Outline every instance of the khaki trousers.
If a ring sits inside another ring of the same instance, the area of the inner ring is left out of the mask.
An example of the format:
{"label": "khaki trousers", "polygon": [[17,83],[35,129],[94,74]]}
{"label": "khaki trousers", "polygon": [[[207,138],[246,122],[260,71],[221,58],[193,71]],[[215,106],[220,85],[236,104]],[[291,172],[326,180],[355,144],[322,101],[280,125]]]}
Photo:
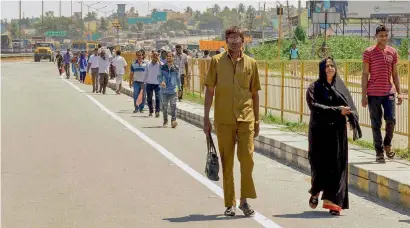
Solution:
{"label": "khaki trousers", "polygon": [[233,171],[235,152],[235,146],[236,140],[238,140],[237,151],[238,159],[240,163],[241,181],[241,198],[249,198],[253,199],[257,198],[252,174],[254,165],[253,159],[254,145],[254,122],[237,122],[237,124],[221,124],[215,123],[215,128],[217,135],[220,155],[222,164],[224,197],[225,207],[236,206],[236,199],[235,195]]}

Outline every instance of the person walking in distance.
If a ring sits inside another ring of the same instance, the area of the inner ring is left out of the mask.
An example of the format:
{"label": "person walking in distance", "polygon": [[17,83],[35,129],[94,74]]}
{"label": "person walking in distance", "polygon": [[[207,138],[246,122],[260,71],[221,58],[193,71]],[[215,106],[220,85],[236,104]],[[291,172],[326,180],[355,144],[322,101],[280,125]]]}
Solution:
{"label": "person walking in distance", "polygon": [[88,61],[87,72],[90,72],[90,67],[91,69],[92,83],[93,91],[91,92],[99,92],[98,89],[98,82],[99,66],[98,59],[99,61],[98,50],[99,49],[95,49],[93,54],[90,56]]}
{"label": "person walking in distance", "polygon": [[112,61],[112,65],[113,65],[116,77],[116,93],[119,94],[120,94],[121,88],[122,87],[123,75],[125,74],[125,70],[127,66],[127,62],[126,61],[121,55],[121,51],[117,49],[115,58]]}
{"label": "person walking in distance", "polygon": [[99,72],[100,88],[99,92],[105,94],[106,92],[106,88],[108,84],[108,76],[110,68],[110,61],[106,54],[105,50],[103,49],[100,54],[98,62],[99,66]]}
{"label": "person walking in distance", "polygon": [[155,117],[158,118],[160,114],[160,104],[161,100],[160,95],[160,90],[158,78],[161,73],[161,67],[162,63],[159,60],[159,55],[156,51],[152,52],[152,59],[150,63],[148,64],[147,69],[148,70],[146,82],[147,94],[147,101],[149,109],[149,116],[152,116],[154,112],[153,104],[152,102],[153,94],[155,91]]}
{"label": "person walking in distance", "polygon": [[292,44],[292,48],[290,50],[289,55],[289,59],[290,59],[292,63],[291,62],[292,67],[291,74],[296,77],[297,72],[297,68],[298,60],[300,59],[298,49],[296,48],[296,44]]}
{"label": "person walking in distance", "polygon": [[178,97],[179,102],[181,99],[182,101],[183,96],[183,92],[185,84],[185,78],[188,74],[188,59],[186,54],[182,52],[182,48],[180,44],[178,44],[174,47],[176,48],[175,64],[179,69],[179,74],[181,78],[181,92]]}
{"label": "person walking in distance", "polygon": [[[389,30],[383,25],[379,25],[376,30],[376,34],[377,44],[366,49],[363,54],[362,94],[362,107],[368,106],[371,122],[373,137],[373,141],[376,153],[376,162],[381,163],[385,163],[384,152],[388,158],[392,159],[395,155],[391,143],[393,138],[393,134],[396,121],[395,114],[395,100],[398,100],[397,105],[402,105],[402,98],[399,77],[397,68],[398,56],[397,51],[393,48],[387,45]],[[386,134],[383,141],[381,132],[382,120],[383,115],[386,124],[385,128]],[[394,87],[391,82],[393,80]]]}
{"label": "person walking in distance", "polygon": [[224,200],[226,209],[224,213],[227,216],[234,216],[236,212],[236,202],[234,184],[233,171],[235,151],[235,144],[237,140],[237,153],[240,164],[241,180],[241,187],[240,204],[239,209],[241,209],[246,216],[253,216],[255,213],[247,201],[248,198],[254,199],[257,197],[252,175],[254,164],[253,160],[254,144],[254,137],[258,136],[259,132],[259,97],[258,92],[261,88],[259,79],[257,63],[254,59],[242,53],[242,47],[244,43],[244,32],[238,27],[234,26],[226,29],[225,34],[228,50],[218,55],[212,57],[205,83],[206,87],[204,111],[204,126],[203,131],[208,136],[211,131],[211,124],[209,114],[215,94],[214,123],[218,141],[220,155],[222,163],[223,177]]}
{"label": "person walking in distance", "polygon": [[67,49],[67,51],[64,55],[63,57],[64,63],[64,69],[66,74],[66,78],[69,79],[70,77],[70,64],[71,60],[70,49]]}
{"label": "person walking in distance", "polygon": [[55,58],[54,62],[57,62],[57,65],[59,72],[60,77],[62,75],[63,59],[62,55],[61,55],[60,51],[57,51],[57,54]]}
{"label": "person walking in distance", "polygon": [[86,75],[87,67],[87,60],[85,56],[85,54],[86,53],[82,52],[79,59],[78,60],[78,66],[80,74],[80,83],[84,83]]}
{"label": "person walking in distance", "polygon": [[168,104],[170,104],[171,110],[171,124],[172,128],[177,128],[176,113],[176,109],[177,93],[176,91],[177,89],[179,94],[181,91],[181,78],[179,74],[179,69],[174,63],[174,54],[171,52],[167,52],[167,63],[161,66],[161,72],[158,79],[161,87],[161,93],[162,97],[161,99],[162,103],[163,119],[163,125],[165,128],[168,124],[168,113],[167,115],[168,108]]}
{"label": "person walking in distance", "polygon": [[137,104],[140,92],[144,90],[144,82],[147,76],[147,65],[146,61],[143,60],[143,56],[141,50],[137,50],[136,53],[137,60],[132,63],[130,68],[130,72],[129,87],[133,87],[134,108],[134,113],[140,112],[143,113],[143,107],[144,100],[143,98],[141,104]]}

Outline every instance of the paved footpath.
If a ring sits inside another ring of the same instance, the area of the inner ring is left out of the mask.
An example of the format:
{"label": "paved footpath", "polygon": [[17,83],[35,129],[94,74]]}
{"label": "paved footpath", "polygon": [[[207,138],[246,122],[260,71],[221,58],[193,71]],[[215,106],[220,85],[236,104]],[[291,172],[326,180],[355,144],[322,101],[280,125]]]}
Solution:
{"label": "paved footpath", "polygon": [[[58,77],[55,65],[48,63],[21,62],[21,63],[1,63],[2,107],[2,227],[82,227],[115,228],[136,227],[309,227],[315,228],[342,227],[372,228],[377,227],[410,227],[410,211],[354,191],[350,195],[351,209],[344,211],[342,217],[332,217],[323,209],[311,210],[308,205],[309,176],[289,167],[256,153],[254,176],[259,198],[249,202],[260,213],[253,219],[240,215],[229,219],[222,215],[224,209],[221,197],[221,182],[210,182],[203,175],[206,151],[205,139],[201,129],[182,121],[176,129],[161,127],[163,120],[149,117],[145,114],[133,114],[132,99],[124,95],[117,95],[110,89],[107,95],[92,94],[90,86],[80,84],[73,79],[67,80]],[[239,191],[239,164],[235,162],[236,186]]]}

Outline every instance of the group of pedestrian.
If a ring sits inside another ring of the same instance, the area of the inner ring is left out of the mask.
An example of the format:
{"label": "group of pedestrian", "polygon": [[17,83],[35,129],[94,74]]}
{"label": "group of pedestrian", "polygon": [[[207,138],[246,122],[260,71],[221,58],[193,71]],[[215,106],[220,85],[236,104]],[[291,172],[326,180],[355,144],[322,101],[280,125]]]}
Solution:
{"label": "group of pedestrian", "polygon": [[106,88],[108,84],[110,69],[112,65],[112,56],[110,50],[102,47],[99,43],[98,48],[94,49],[94,52],[89,58],[87,66],[87,72],[89,73],[91,72],[92,85],[93,89],[92,92],[106,94]]}
{"label": "group of pedestrian", "polygon": [[[136,60],[130,65],[130,75],[129,84],[130,88],[133,88],[134,108],[134,113],[143,113],[145,102],[145,94],[147,94],[147,101],[149,109],[149,116],[153,116],[154,112],[157,119],[160,115],[161,108],[163,113],[163,125],[164,127],[168,126],[168,105],[170,106],[171,112],[171,124],[172,128],[177,127],[176,114],[176,105],[179,94],[180,97],[182,90],[182,78],[180,68],[174,63],[174,53],[168,51],[165,56],[166,58],[166,62],[161,61],[158,52],[154,51],[151,52],[151,61],[145,60],[145,52],[139,49],[136,53]],[[141,103],[138,103],[138,98],[142,91],[143,97]],[[155,110],[153,104],[153,96],[155,92]]]}
{"label": "group of pedestrian", "polygon": [[[217,137],[222,166],[224,198],[226,209],[224,215],[233,217],[236,213],[236,200],[234,186],[233,172],[235,143],[237,146],[237,153],[240,164],[241,185],[240,203],[239,208],[247,217],[256,214],[246,199],[256,199],[256,192],[252,176],[253,166],[254,139],[259,133],[259,98],[258,91],[261,89],[256,61],[243,53],[244,35],[240,28],[234,26],[226,30],[225,34],[228,51],[222,53],[212,57],[208,72],[205,81],[206,88],[204,110],[204,133],[209,137],[212,128],[209,115],[214,100],[214,126]],[[331,215],[340,215],[342,210],[349,208],[348,191],[348,142],[347,125],[353,134],[353,141],[362,137],[356,106],[348,89],[340,77],[334,60],[330,57],[325,57],[319,64],[319,78],[309,86],[306,95],[306,101],[311,112],[308,137],[309,142],[308,157],[311,167],[311,183],[309,205],[313,210],[318,206],[320,194],[323,201],[323,208],[327,209]],[[402,102],[399,78],[397,68],[397,51],[387,45],[388,37],[388,29],[383,25],[379,25],[376,30],[377,44],[366,49],[363,55],[362,107],[369,106],[377,163],[384,163],[384,152],[388,158],[393,158],[394,154],[391,145],[395,123],[395,100],[399,106]],[[381,131],[382,117],[386,120],[386,137],[382,140]],[[291,49],[290,56],[291,60],[298,59],[298,52],[295,45]]]}

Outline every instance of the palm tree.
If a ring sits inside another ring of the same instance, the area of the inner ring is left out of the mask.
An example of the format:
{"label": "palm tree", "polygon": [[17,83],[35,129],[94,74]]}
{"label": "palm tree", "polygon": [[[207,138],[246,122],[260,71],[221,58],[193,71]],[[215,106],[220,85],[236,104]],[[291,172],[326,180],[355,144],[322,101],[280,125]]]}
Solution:
{"label": "palm tree", "polygon": [[238,12],[241,14],[245,13],[245,9],[246,11],[245,6],[243,3],[240,3],[238,7]]}

